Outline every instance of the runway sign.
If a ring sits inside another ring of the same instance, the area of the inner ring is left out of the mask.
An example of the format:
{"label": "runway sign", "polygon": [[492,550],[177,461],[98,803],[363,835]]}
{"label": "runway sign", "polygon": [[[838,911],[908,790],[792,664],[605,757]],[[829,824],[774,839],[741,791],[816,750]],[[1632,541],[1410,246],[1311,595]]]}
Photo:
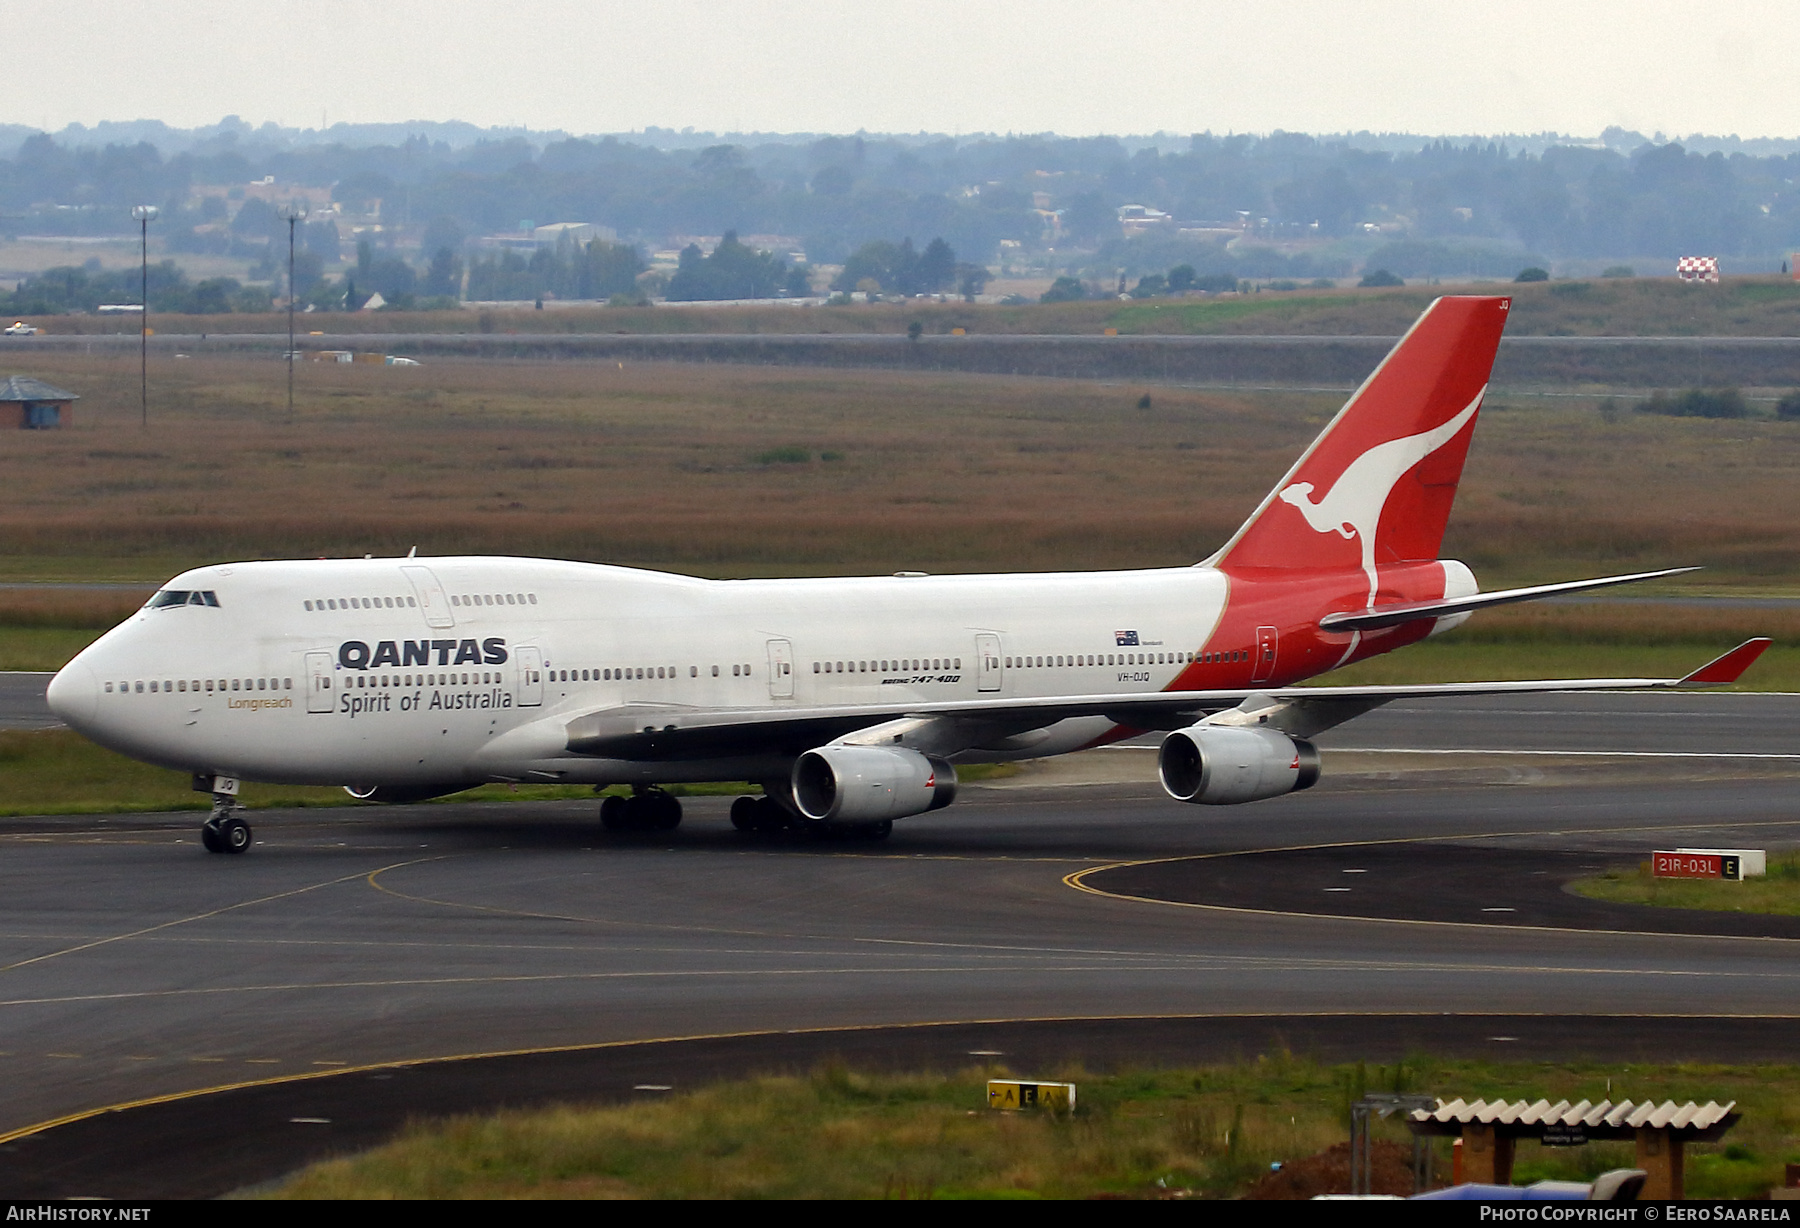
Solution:
{"label": "runway sign", "polygon": [[1009,1080],[989,1080],[988,1085],[989,1108],[1007,1110],[1043,1108],[1061,1112],[1071,1112],[1076,1102],[1076,1086],[1072,1083],[1050,1082],[1046,1083]]}
{"label": "runway sign", "polygon": [[1683,878],[1712,878],[1736,881],[1766,874],[1766,856],[1763,850],[1694,849],[1686,848],[1654,852],[1652,860],[1652,877]]}

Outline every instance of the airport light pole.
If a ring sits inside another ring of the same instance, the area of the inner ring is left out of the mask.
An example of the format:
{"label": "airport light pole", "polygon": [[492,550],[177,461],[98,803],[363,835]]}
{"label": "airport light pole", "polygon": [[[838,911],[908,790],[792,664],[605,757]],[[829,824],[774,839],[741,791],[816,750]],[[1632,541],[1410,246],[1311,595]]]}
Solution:
{"label": "airport light pole", "polygon": [[278,214],[288,222],[289,230],[288,328],[287,381],[288,416],[292,419],[294,412],[295,310],[296,291],[295,286],[295,237],[297,223],[307,217],[308,211],[304,204],[290,203],[281,207]]}
{"label": "airport light pole", "polygon": [[147,429],[147,342],[148,334],[147,265],[147,223],[158,215],[158,208],[151,205],[142,205],[132,208],[132,217],[140,222],[141,260],[140,377],[141,423]]}

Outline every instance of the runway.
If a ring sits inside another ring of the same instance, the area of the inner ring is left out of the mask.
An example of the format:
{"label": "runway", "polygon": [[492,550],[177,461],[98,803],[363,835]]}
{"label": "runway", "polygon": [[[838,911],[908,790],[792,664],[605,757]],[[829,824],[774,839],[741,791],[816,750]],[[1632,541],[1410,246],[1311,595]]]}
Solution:
{"label": "runway", "polygon": [[[1498,1028],[1539,1052],[1619,1053],[1655,1036],[1666,1056],[1794,1056],[1800,977],[1792,939],[1635,933],[1304,915],[1247,901],[1216,909],[1116,898],[1064,881],[1094,867],[1188,856],[1423,839],[1514,855],[1577,851],[1628,864],[1658,844],[1800,844],[1793,786],[1800,773],[1693,781],[1659,760],[1504,777],[1534,784],[1428,787],[1353,773],[1331,777],[1306,795],[1216,811],[1171,803],[1151,785],[973,788],[951,809],[903,821],[885,846],[744,841],[725,823],[725,799],[690,799],[686,823],[672,835],[607,835],[586,803],[440,806],[258,814],[258,847],[242,859],[200,853],[191,816],[23,820],[7,825],[0,890],[0,1192],[127,1194],[147,1188],[92,1183],[170,1171],[157,1148],[205,1141],[172,1128],[173,1116],[224,1139],[293,1139],[254,1162],[207,1171],[205,1193],[273,1175],[308,1154],[365,1140],[418,1097],[423,1112],[461,1104],[441,1081],[470,1078],[492,1099],[544,1085],[561,1095],[628,1095],[631,1071],[658,1070],[677,1086],[747,1063],[806,1062],[808,1053],[875,1050],[942,1065],[975,1048],[1055,1053],[1167,1060],[1274,1041],[1301,1016],[1333,1016],[1331,1052],[1392,1060],[1411,1036],[1448,1046],[1497,1044]],[[668,1047],[582,1063],[564,1054],[480,1064],[376,1071],[104,1116],[27,1140],[8,1136],[27,1126],[145,1097],[448,1056],[665,1038],[722,1037],[712,1058],[683,1067]],[[991,1021],[981,1034],[909,1029],[935,1041],[780,1040],[789,1031]],[[107,1154],[92,1132],[108,1130],[121,1158],[98,1171],[55,1167],[52,1156]],[[330,1112],[297,1112],[298,1087],[349,1105]],[[482,1084],[473,1071],[511,1070]]]}
{"label": "runway", "polygon": [[33,672],[0,672],[0,729],[36,729],[61,727],[61,722],[50,710],[45,699],[45,690],[54,674]]}

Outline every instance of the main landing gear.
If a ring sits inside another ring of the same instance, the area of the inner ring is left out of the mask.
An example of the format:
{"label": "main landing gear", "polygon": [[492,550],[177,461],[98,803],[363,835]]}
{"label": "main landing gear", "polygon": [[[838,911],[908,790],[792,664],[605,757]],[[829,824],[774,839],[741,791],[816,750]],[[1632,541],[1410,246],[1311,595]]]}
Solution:
{"label": "main landing gear", "polygon": [[852,824],[818,823],[801,818],[773,796],[740,796],[733,802],[730,812],[731,823],[737,831],[748,834],[770,834],[784,832],[799,832],[825,838],[877,841],[884,840],[891,834],[892,820]]}
{"label": "main landing gear", "polygon": [[201,827],[201,842],[208,853],[241,854],[249,850],[253,841],[252,828],[236,813],[243,809],[231,794],[215,793],[212,812]]}
{"label": "main landing gear", "polygon": [[679,826],[682,818],[682,809],[678,798],[660,789],[635,786],[630,797],[610,795],[603,800],[600,807],[600,821],[608,831],[669,831]]}

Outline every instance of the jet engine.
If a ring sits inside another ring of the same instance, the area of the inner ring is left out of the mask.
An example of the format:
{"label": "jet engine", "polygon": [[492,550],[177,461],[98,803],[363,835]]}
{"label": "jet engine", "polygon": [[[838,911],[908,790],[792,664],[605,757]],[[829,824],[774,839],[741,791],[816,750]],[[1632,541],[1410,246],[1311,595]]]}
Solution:
{"label": "jet engine", "polygon": [[832,744],[803,753],[792,770],[792,794],[799,811],[811,820],[853,823],[889,820],[941,808],[954,800],[957,780],[952,764],[908,748]]}
{"label": "jet engine", "polygon": [[1320,775],[1319,755],[1311,743],[1268,728],[1198,724],[1170,734],[1162,743],[1158,760],[1159,777],[1166,792],[1176,800],[1198,804],[1227,805],[1271,798],[1311,787]]}

